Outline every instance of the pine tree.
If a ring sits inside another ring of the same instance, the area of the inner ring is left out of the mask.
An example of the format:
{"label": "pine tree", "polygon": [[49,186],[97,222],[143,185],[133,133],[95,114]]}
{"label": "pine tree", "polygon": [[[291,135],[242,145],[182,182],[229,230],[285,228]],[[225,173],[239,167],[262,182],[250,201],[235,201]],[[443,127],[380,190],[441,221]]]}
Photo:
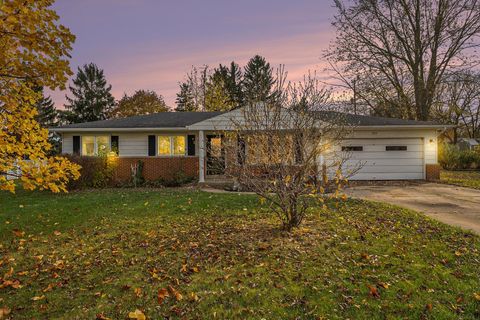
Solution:
{"label": "pine tree", "polygon": [[242,85],[243,77],[241,69],[239,65],[232,61],[229,67],[221,65],[219,67],[219,71],[224,80],[226,89],[230,98],[231,103],[232,103],[235,109],[243,105],[243,94]]}
{"label": "pine tree", "polygon": [[191,87],[188,83],[181,83],[179,84],[180,88],[180,92],[177,95],[176,102],[177,108],[176,106],[175,111],[180,111],[178,112],[187,111],[198,111],[196,107]]}
{"label": "pine tree", "polygon": [[273,75],[273,70],[268,62],[266,62],[265,58],[258,55],[255,55],[248,63],[245,68],[243,81],[244,97],[245,101],[250,102],[264,102],[269,100],[272,96],[272,89],[275,82]]}
{"label": "pine tree", "polygon": [[103,70],[99,69],[93,62],[78,69],[77,74],[73,82],[73,86],[68,86],[73,96],[73,97],[65,96],[68,102],[65,106],[66,110],[63,114],[65,120],[69,123],[76,123],[101,120],[106,119],[108,114],[115,105],[115,100],[111,93],[111,85],[107,85]]}
{"label": "pine tree", "polygon": [[45,97],[43,93],[43,88],[39,87],[36,91],[42,94],[41,98],[36,102],[36,108],[38,113],[35,119],[41,126],[45,128],[54,127],[58,125],[58,121],[59,113],[55,107],[53,102],[50,96]]}
{"label": "pine tree", "polygon": [[207,111],[227,111],[231,110],[235,107],[233,99],[231,97],[227,88],[228,77],[228,73],[224,73],[222,69],[216,69],[209,79],[207,83],[206,96],[206,102],[205,106]]}

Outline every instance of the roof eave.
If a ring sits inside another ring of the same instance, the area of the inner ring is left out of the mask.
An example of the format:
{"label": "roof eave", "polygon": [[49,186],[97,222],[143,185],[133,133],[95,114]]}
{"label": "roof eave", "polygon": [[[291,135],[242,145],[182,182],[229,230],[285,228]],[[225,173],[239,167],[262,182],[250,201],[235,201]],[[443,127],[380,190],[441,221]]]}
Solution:
{"label": "roof eave", "polygon": [[54,132],[98,132],[110,131],[121,132],[128,132],[161,131],[188,131],[187,127],[141,127],[119,128],[110,128],[107,127],[103,128],[48,128],[49,131]]}

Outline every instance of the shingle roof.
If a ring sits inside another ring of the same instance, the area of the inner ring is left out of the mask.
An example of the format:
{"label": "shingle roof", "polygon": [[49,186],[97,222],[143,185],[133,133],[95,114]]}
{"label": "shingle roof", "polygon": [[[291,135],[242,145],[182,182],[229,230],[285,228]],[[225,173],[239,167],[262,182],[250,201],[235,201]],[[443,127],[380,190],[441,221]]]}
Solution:
{"label": "shingle roof", "polygon": [[223,112],[162,112],[146,115],[142,115],[123,118],[89,122],[65,125],[58,129],[69,128],[148,128],[183,128],[187,126],[213,117],[221,114]]}
{"label": "shingle roof", "polygon": [[347,125],[356,126],[386,126],[393,125],[391,126],[399,125],[415,126],[419,126],[442,125],[432,121],[425,121],[409,120],[393,118],[381,117],[365,115],[359,115],[344,113],[333,111],[316,111],[320,119],[329,121],[327,119],[338,118],[343,119]]}
{"label": "shingle roof", "polygon": [[[188,126],[214,117],[224,112],[163,112],[152,114],[128,117],[124,118],[72,124],[59,127],[54,129],[91,129],[114,128],[120,128],[124,129],[133,128],[184,128]],[[326,121],[340,117],[347,125],[356,126],[382,126],[397,125],[418,126],[441,125],[437,123],[429,121],[420,121],[381,117],[362,115],[347,114],[333,111],[315,111],[319,118]]]}

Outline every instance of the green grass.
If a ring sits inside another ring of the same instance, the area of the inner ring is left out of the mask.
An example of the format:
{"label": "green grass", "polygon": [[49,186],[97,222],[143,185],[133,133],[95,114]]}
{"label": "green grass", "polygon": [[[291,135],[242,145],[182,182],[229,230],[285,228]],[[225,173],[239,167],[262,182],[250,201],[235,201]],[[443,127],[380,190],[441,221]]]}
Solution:
{"label": "green grass", "polygon": [[[18,281],[22,288],[0,287],[0,308],[9,307],[11,319],[93,319],[97,318],[126,319],[129,312],[139,309],[150,319],[461,319],[479,319],[480,303],[474,296],[480,293],[480,240],[478,236],[439,223],[414,212],[379,203],[350,200],[337,210],[312,209],[303,227],[291,233],[280,232],[278,222],[252,195],[212,194],[191,190],[136,191],[123,189],[72,193],[67,195],[19,192],[16,196],[0,192],[0,286],[8,281]],[[170,285],[183,296],[179,301],[171,294],[159,305],[157,291]]]}
{"label": "green grass", "polygon": [[444,183],[477,189],[480,189],[480,171],[452,171],[442,170],[440,176],[440,181]]}

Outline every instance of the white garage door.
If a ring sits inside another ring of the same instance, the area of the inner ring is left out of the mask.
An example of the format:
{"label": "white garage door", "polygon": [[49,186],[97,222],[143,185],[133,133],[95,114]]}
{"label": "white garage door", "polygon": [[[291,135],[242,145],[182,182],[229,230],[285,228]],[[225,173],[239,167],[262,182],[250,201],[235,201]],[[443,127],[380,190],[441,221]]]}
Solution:
{"label": "white garage door", "polygon": [[423,145],[423,139],[419,138],[398,138],[393,139],[353,139],[344,141],[338,149],[348,153],[349,159],[346,163],[345,169],[361,167],[350,180],[391,180],[414,179],[423,179],[424,156]]}

